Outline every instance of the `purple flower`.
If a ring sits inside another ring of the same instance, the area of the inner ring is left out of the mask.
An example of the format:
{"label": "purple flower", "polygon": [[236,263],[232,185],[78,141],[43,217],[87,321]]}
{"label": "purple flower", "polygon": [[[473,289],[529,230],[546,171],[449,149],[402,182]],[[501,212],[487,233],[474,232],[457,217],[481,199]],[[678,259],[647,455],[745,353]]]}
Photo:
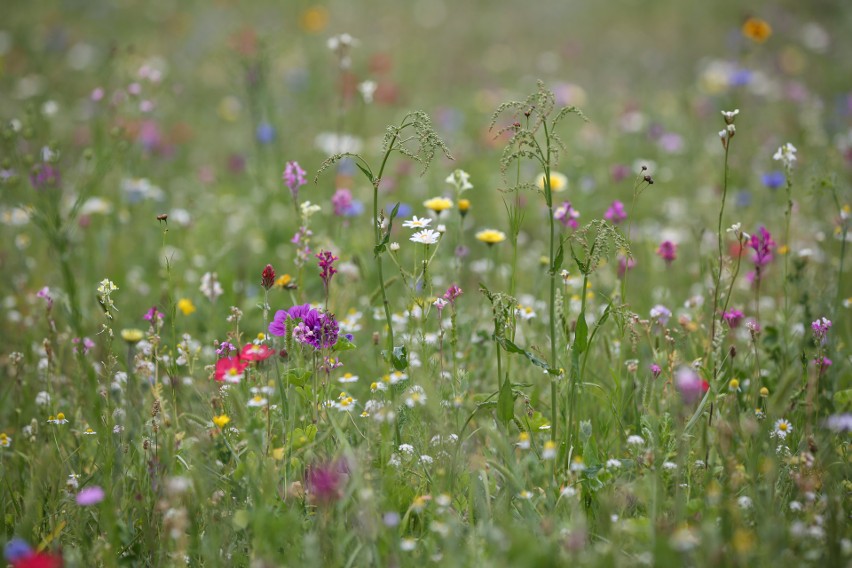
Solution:
{"label": "purple flower", "polygon": [[772,239],[771,235],[765,227],[761,226],[757,233],[752,235],[748,245],[755,251],[752,259],[755,267],[755,272],[752,281],[759,282],[761,278],[762,269],[773,260],[772,249],[777,245]]}
{"label": "purple flower", "polygon": [[676,259],[677,248],[676,244],[668,240],[661,243],[656,252],[668,265]]}
{"label": "purple flower", "polygon": [[771,172],[765,173],[761,176],[761,180],[764,186],[772,190],[778,189],[785,184],[786,178],[783,172],[779,171],[773,171]]}
{"label": "purple flower", "polygon": [[744,313],[736,309],[732,309],[727,311],[722,314],[722,319],[727,323],[730,328],[734,329],[738,327],[744,317]]}
{"label": "purple flower", "polygon": [[636,265],[636,261],[632,257],[618,256],[618,277],[619,279],[623,278],[627,271],[633,269]]}
{"label": "purple flower", "polygon": [[345,461],[341,460],[340,461],[311,466],[306,473],[306,486],[308,491],[314,500],[318,502],[327,504],[336,501],[342,497],[345,480],[344,476],[348,476],[348,466]]}
{"label": "purple flower", "polygon": [[306,172],[299,166],[298,162],[293,161],[286,164],[282,178],[294,197],[298,196],[298,189],[307,183],[305,176]]}
{"label": "purple flower", "polygon": [[72,339],[72,343],[74,344],[74,351],[78,353],[85,355],[96,345],[91,339],[87,337],[81,338],[77,337]]}
{"label": "purple flower", "polygon": [[329,251],[322,251],[314,256],[318,259],[318,265],[321,270],[320,275],[327,292],[332,276],[338,272],[337,271],[332,264],[340,258],[335,256]]}
{"label": "purple flower", "polygon": [[658,304],[653,307],[650,311],[650,317],[654,320],[662,327],[666,326],[672,313],[667,307]]}
{"label": "purple flower", "polygon": [[143,317],[146,321],[153,322],[157,319],[161,319],[164,317],[162,313],[158,312],[157,306],[152,306],[145,314]]}
{"label": "purple flower", "polygon": [[832,326],[832,322],[826,318],[822,317],[812,322],[811,327],[813,332],[814,340],[821,345],[825,341],[828,331]]}
{"label": "purple flower", "polygon": [[34,167],[30,175],[30,182],[34,189],[39,190],[48,187],[55,187],[59,186],[61,179],[59,169],[48,163],[42,163]]}
{"label": "purple flower", "polygon": [[657,364],[656,363],[652,363],[649,368],[652,374],[654,379],[657,379],[660,375],[662,371],[661,367]]}
{"label": "purple flower", "polygon": [[559,221],[564,227],[570,227],[575,230],[579,225],[577,220],[580,216],[580,213],[574,208],[570,202],[566,201],[555,210],[553,215],[555,220]]}
{"label": "purple flower", "polygon": [[50,293],[49,287],[45,286],[37,292],[36,296],[45,300],[47,305],[47,309],[50,310],[53,305],[53,299]]}
{"label": "purple flower", "polygon": [[841,414],[833,415],[827,418],[824,424],[826,428],[835,432],[848,432],[852,431],[852,414],[848,413]]}
{"label": "purple flower", "polygon": [[694,370],[688,367],[683,367],[675,374],[675,386],[686,404],[691,404],[699,400],[703,394],[709,389],[708,383],[702,380]]}
{"label": "purple flower", "polygon": [[237,350],[236,346],[231,343],[227,341],[224,341],[219,344],[219,346],[216,350],[216,354],[219,356],[229,356],[230,353]]}
{"label": "purple flower", "polygon": [[346,216],[348,215],[353,203],[351,191],[348,189],[337,189],[332,198],[332,203],[335,216]]}
{"label": "purple flower", "polygon": [[454,304],[454,302],[462,293],[462,289],[453,283],[448,289],[443,296],[443,299],[450,303],[450,304]]}
{"label": "purple flower", "polygon": [[605,219],[610,221],[616,225],[622,222],[627,218],[627,214],[624,208],[624,205],[621,201],[615,200],[606,211],[604,215]]}
{"label": "purple flower", "polygon": [[271,335],[284,336],[287,330],[287,320],[299,321],[292,328],[293,336],[295,340],[312,346],[316,349],[329,348],[336,344],[339,336],[339,326],[333,315],[329,313],[321,313],[308,304],[291,307],[288,311],[278,310],[268,328]]}
{"label": "purple flower", "polygon": [[15,564],[16,562],[32,555],[33,551],[26,541],[20,538],[16,537],[6,543],[4,550],[4,555],[7,561]]}
{"label": "purple flower", "polygon": [[105,494],[104,490],[99,486],[91,486],[80,491],[76,496],[76,501],[79,506],[89,506],[97,504],[104,500]]}

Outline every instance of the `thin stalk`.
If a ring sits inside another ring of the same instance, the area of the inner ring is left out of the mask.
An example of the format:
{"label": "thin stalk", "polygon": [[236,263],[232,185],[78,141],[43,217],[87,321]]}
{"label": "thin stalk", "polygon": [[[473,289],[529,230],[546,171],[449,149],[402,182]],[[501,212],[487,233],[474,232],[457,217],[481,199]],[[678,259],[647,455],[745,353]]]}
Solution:
{"label": "thin stalk", "polygon": [[714,299],[710,339],[710,359],[714,361],[713,366],[713,378],[715,379],[717,370],[713,345],[715,340],[716,325],[718,318],[719,291],[724,259],[723,252],[723,247],[722,224],[728,186],[728,163],[730,143],[730,137],[725,145],[723,187],[722,201],[719,214],[717,230],[718,246],[718,269],[714,289]]}

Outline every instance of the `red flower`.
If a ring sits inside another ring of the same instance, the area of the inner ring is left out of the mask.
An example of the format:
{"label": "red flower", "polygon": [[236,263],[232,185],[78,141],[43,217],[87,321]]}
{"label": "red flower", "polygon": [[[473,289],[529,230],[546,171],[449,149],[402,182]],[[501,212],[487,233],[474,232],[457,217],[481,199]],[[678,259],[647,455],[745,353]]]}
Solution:
{"label": "red flower", "polygon": [[242,349],[239,355],[239,358],[245,361],[261,361],[266,359],[275,354],[275,351],[265,344],[255,344],[251,343],[245,345]]}
{"label": "red flower", "polygon": [[13,568],[60,568],[64,565],[61,557],[42,553],[33,553],[25,556],[17,560],[12,563]]}
{"label": "red flower", "polygon": [[215,374],[215,380],[233,383],[239,382],[242,378],[243,373],[245,369],[250,363],[244,362],[238,357],[219,358],[216,363]]}

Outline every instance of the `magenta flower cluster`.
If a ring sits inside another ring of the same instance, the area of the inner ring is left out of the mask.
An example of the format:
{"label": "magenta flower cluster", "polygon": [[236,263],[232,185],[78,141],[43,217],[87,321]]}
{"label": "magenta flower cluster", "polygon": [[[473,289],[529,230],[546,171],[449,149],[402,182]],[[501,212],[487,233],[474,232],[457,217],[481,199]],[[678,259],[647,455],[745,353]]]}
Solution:
{"label": "magenta flower cluster", "polygon": [[327,291],[333,275],[338,272],[333,265],[335,261],[339,260],[339,257],[335,256],[329,251],[322,251],[315,255],[318,260],[318,267],[321,269],[320,276],[323,282]]}
{"label": "magenta flower cluster", "polygon": [[298,192],[299,188],[307,183],[305,176],[306,172],[299,166],[298,162],[293,161],[286,164],[282,178],[289,189],[294,198],[298,196]]}
{"label": "magenta flower cluster", "polygon": [[334,316],[327,312],[321,312],[313,308],[308,304],[292,306],[289,310],[278,310],[268,328],[270,335],[283,336],[287,334],[287,325],[291,326],[293,339],[301,343],[311,345],[316,350],[333,347],[337,343],[339,334],[339,326]]}

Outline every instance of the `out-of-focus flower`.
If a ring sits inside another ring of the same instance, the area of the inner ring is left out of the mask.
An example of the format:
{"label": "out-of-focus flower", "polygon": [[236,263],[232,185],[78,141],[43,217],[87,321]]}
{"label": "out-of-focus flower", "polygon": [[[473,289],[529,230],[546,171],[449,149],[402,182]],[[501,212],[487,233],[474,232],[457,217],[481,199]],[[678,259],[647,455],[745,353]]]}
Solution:
{"label": "out-of-focus flower", "polygon": [[749,17],[743,24],[741,29],[743,36],[756,43],[763,43],[772,35],[772,28],[769,23],[762,19],[754,17]]}
{"label": "out-of-focus flower", "polygon": [[502,231],[491,229],[486,229],[476,233],[476,239],[480,241],[489,245],[493,245],[502,242],[506,239],[506,235]]}

